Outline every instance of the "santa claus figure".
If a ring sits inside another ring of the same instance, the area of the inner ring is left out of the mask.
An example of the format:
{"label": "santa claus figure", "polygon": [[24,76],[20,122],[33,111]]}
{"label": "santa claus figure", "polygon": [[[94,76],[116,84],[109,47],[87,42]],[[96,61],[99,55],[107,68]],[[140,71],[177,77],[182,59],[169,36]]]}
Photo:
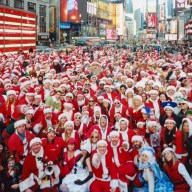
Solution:
{"label": "santa claus figure", "polygon": [[129,149],[129,144],[127,144],[127,142],[120,140],[119,132],[115,131],[112,131],[109,136],[111,143],[110,141],[110,145],[109,150],[113,152],[113,158],[115,163],[117,167],[117,171],[119,176],[119,184],[121,192],[128,191],[128,184],[131,182],[129,181],[133,181],[136,175],[136,171],[134,167],[133,161],[130,159],[130,155],[128,151]]}
{"label": "santa claus figure", "polygon": [[16,161],[22,164],[24,163],[25,158],[29,151],[29,144],[31,140],[35,137],[30,131],[26,130],[26,120],[24,119],[20,120],[19,120],[14,123],[15,132],[10,138],[8,142],[8,146],[10,151],[10,155],[14,155],[16,159]]}
{"label": "santa claus figure", "polygon": [[90,138],[90,136],[94,130],[97,130],[99,132],[100,138],[106,140],[107,138],[107,137],[111,131],[111,127],[109,126],[108,125],[108,119],[106,115],[101,115],[100,120],[99,118],[99,123],[95,125],[90,128],[86,135],[86,138]]}
{"label": "santa claus figure", "polygon": [[87,107],[88,103],[88,99],[84,97],[83,92],[79,91],[77,94],[77,100],[76,98],[75,103],[76,111],[81,112],[82,112],[82,108],[85,104]]}
{"label": "santa claus figure", "polygon": [[67,117],[67,120],[73,120],[74,116],[74,113],[73,104],[68,102],[65,102],[63,106],[64,106],[63,113],[65,113]]}
{"label": "santa claus figure", "polygon": [[93,172],[95,176],[95,179],[90,186],[90,188],[91,192],[104,192],[102,191],[110,192],[108,191],[114,192],[118,191],[118,185],[117,172],[117,168],[115,164],[112,160],[112,155],[108,149],[107,148],[108,143],[104,140],[101,140],[97,142],[97,150],[96,150],[92,153],[91,160]]}
{"label": "santa claus figure", "polygon": [[106,97],[108,99],[113,103],[115,99],[115,98],[119,98],[120,97],[118,93],[116,91],[112,91],[111,86],[112,85],[107,84],[105,85],[104,86],[105,94],[103,95],[105,99]]}
{"label": "santa claus figure", "polygon": [[21,178],[21,182],[19,183],[20,191],[22,192],[26,191],[31,192],[38,190],[40,190],[44,192],[50,192],[48,191],[58,192],[58,190],[56,186],[59,182],[59,178],[60,170],[58,166],[53,163],[55,162],[50,161],[52,154],[53,153],[46,153],[43,148],[42,146],[42,142],[39,138],[35,137],[35,138],[31,140],[30,145],[31,151],[27,156],[23,166],[23,169]]}

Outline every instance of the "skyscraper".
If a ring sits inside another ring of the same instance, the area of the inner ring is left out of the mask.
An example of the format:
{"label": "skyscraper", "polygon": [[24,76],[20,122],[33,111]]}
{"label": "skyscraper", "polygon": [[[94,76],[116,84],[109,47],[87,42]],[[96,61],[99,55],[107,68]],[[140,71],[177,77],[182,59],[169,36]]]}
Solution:
{"label": "skyscraper", "polygon": [[126,8],[126,13],[129,14],[133,14],[133,4],[132,0],[125,0]]}
{"label": "skyscraper", "polygon": [[167,18],[170,17],[174,16],[173,15],[174,10],[173,9],[173,0],[167,0],[166,4],[167,2],[167,15],[166,13]]}

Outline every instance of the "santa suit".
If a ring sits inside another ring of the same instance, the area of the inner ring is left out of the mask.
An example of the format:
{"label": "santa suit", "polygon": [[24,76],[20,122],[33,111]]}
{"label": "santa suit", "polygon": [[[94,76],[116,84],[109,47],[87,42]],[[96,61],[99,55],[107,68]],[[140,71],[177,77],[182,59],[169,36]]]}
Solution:
{"label": "santa suit", "polygon": [[30,149],[29,148],[29,144],[31,140],[35,137],[34,134],[27,130],[25,132],[25,138],[22,142],[21,139],[19,137],[17,130],[16,129],[15,133],[13,133],[8,142],[9,152],[10,150],[10,155],[15,155],[16,161],[22,164],[23,164],[24,160]]}
{"label": "santa suit", "polygon": [[69,159],[68,156],[68,152],[65,148],[64,150],[63,159],[62,166],[60,167],[61,173],[61,175],[62,179],[64,177],[71,172],[75,164],[79,158],[81,153],[81,151],[80,150],[76,150],[74,153],[74,154],[73,158]]}
{"label": "santa suit", "polygon": [[109,149],[109,151],[112,151],[113,153],[113,159],[117,167],[117,171],[119,176],[119,185],[121,190],[128,191],[127,186],[127,184],[131,181],[133,181],[136,175],[136,171],[134,167],[133,161],[131,160],[130,155],[127,148],[127,150],[126,150],[122,148],[122,144],[125,143],[120,141],[120,139],[118,143],[115,147],[111,142]]}
{"label": "santa suit", "polygon": [[38,119],[38,117],[43,115],[43,111],[44,105],[42,102],[40,105],[35,107],[33,104],[33,108],[35,112],[33,117],[35,118],[33,119]]}
{"label": "santa suit", "polygon": [[116,98],[120,99],[118,98],[120,98],[119,94],[115,91],[110,92],[112,93],[106,93],[102,96],[105,96],[103,97],[108,99],[113,103]]}
{"label": "santa suit", "polygon": [[142,118],[142,115],[141,110],[144,106],[145,105],[141,105],[138,109],[130,108],[129,109],[129,114],[132,119],[132,120],[135,124],[136,126],[137,121]]}
{"label": "santa suit", "polygon": [[[92,167],[94,175],[95,175],[95,179],[92,183],[90,187],[90,191],[93,192],[109,192],[110,190],[110,188],[117,188],[118,184],[117,175],[117,168],[115,164],[112,160],[113,155],[107,150],[105,153],[106,154],[101,155],[97,152],[99,151],[93,151],[91,158]],[[96,160],[100,155],[99,162]]]}
{"label": "santa suit", "polygon": [[[170,147],[171,147],[175,150],[175,154],[177,158],[181,159],[182,158],[183,150],[183,141],[182,132],[176,128],[176,130],[175,135]],[[165,137],[165,133],[166,129],[164,126],[161,132],[161,140],[163,144],[169,145],[169,143],[166,143]]]}
{"label": "santa suit", "polygon": [[161,104],[159,99],[153,100],[149,99],[145,104],[146,107],[150,107],[150,108],[154,109],[155,116],[158,120],[160,116],[160,112]]}
{"label": "santa suit", "polygon": [[[42,146],[38,154],[36,154],[32,152],[28,154],[26,158],[24,163],[23,168],[21,179],[21,182],[19,183],[20,191],[22,192],[26,190],[26,189],[30,189],[33,191],[37,190],[39,188],[44,192],[49,192],[50,190],[50,180],[46,177],[45,170],[45,169],[47,165],[37,158],[41,158],[47,161],[48,163],[52,154],[46,154],[43,149],[43,147]],[[57,190],[55,185],[59,183],[59,178],[60,170],[58,166],[57,165],[53,165],[53,174],[51,175],[51,179],[53,188],[53,192],[57,192],[59,190]]]}
{"label": "santa suit", "polygon": [[[42,138],[42,137],[46,137],[46,135],[42,132],[45,131],[46,131],[48,127],[51,127],[57,125],[57,119],[58,119],[56,114],[53,113],[51,119],[49,120],[45,119],[45,116],[43,115],[39,117],[35,123],[34,121],[34,128],[33,126],[34,132],[38,135]],[[39,125],[42,124],[43,126],[43,127],[40,131],[39,129]]]}
{"label": "santa suit", "polygon": [[132,145],[131,140],[132,138],[135,134],[134,130],[130,129],[127,127],[128,128],[124,131],[119,130],[120,136],[120,138],[123,139],[121,140],[126,142],[131,146]]}
{"label": "santa suit", "polygon": [[42,141],[42,145],[44,149],[45,153],[52,153],[51,159],[49,159],[55,162],[58,161],[61,157],[62,151],[64,147],[65,149],[65,143],[61,137],[56,137],[51,141],[49,141],[48,138],[43,138]]}
{"label": "santa suit", "polygon": [[27,96],[22,97],[19,101],[18,99],[18,102],[16,104],[15,109],[12,115],[12,118],[15,120],[19,120],[23,115],[22,108],[23,106],[27,106],[32,108],[33,106],[32,107],[32,102],[29,102],[27,98]]}
{"label": "santa suit", "polygon": [[110,128],[112,127],[106,126],[106,128],[102,130],[102,129],[99,125],[95,124],[97,125],[92,126],[89,130],[86,135],[86,138],[90,138],[91,135],[94,130],[97,130],[100,136],[100,140],[101,139],[107,140],[107,137],[110,133],[112,129]]}
{"label": "santa suit", "polygon": [[168,164],[165,166],[165,170],[167,174],[172,182],[174,186],[174,192],[189,192],[190,187],[192,187],[192,180],[187,171],[184,165],[178,161],[177,160],[173,166],[173,163]]}
{"label": "santa suit", "polygon": [[125,117],[126,119],[127,115],[126,113],[128,109],[125,105],[121,104],[119,108],[116,108],[115,106],[115,113],[119,112],[124,119]]}
{"label": "santa suit", "polygon": [[75,111],[78,112],[82,112],[82,108],[83,106],[87,106],[89,102],[89,100],[88,99],[84,97],[83,102],[82,100],[79,104],[79,101],[76,99],[74,99],[74,103]]}

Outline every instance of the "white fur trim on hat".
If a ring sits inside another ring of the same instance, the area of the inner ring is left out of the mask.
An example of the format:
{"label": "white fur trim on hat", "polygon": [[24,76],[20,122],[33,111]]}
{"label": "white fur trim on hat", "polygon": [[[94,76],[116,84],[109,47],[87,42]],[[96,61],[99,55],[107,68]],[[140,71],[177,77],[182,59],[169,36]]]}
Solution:
{"label": "white fur trim on hat", "polygon": [[157,122],[155,121],[148,121],[146,125],[146,127],[148,127],[157,126]]}
{"label": "white fur trim on hat", "polygon": [[101,112],[101,108],[99,106],[95,106],[94,109],[94,113],[97,111]]}
{"label": "white fur trim on hat", "polygon": [[91,144],[89,140],[84,140],[81,144],[81,148],[80,146],[81,150],[84,150],[90,153],[91,153]]}
{"label": "white fur trim on hat", "polygon": [[149,94],[158,94],[158,91],[156,90],[151,90],[150,89]]}
{"label": "white fur trim on hat", "polygon": [[175,124],[176,124],[175,120],[174,120],[167,118],[165,121],[165,123],[170,122],[174,123]]}
{"label": "white fur trim on hat", "polygon": [[120,118],[119,120],[119,124],[123,121],[125,121],[128,127],[129,123],[128,119],[124,118]]}
{"label": "white fur trim on hat", "polygon": [[137,127],[141,125],[145,125],[147,123],[143,122],[139,121],[141,122],[137,122]]}
{"label": "white fur trim on hat", "polygon": [[14,128],[16,128],[21,125],[26,124],[26,120],[24,119],[20,119],[22,120],[19,120],[14,123]]}
{"label": "white fur trim on hat", "polygon": [[168,147],[164,149],[162,153],[163,157],[167,151],[169,151],[175,153],[174,149],[169,147]]}
{"label": "white fur trim on hat", "polygon": [[42,99],[42,97],[39,93],[38,95],[35,95],[34,98]]}
{"label": "white fur trim on hat", "polygon": [[176,87],[172,86],[168,86],[166,90],[169,91],[170,89],[174,89],[172,90],[176,91]]}
{"label": "white fur trim on hat", "polygon": [[143,140],[142,136],[136,135],[132,137],[132,142],[137,141],[143,142]]}
{"label": "white fur trim on hat", "polygon": [[125,95],[127,95],[130,91],[133,95],[134,94],[134,90],[130,88],[129,88],[125,91]]}
{"label": "white fur trim on hat", "polygon": [[109,136],[110,138],[114,136],[118,136],[119,138],[119,132],[117,131],[113,131],[111,132],[110,132]]}
{"label": "white fur trim on hat", "polygon": [[51,80],[47,79],[43,81],[43,84],[47,83],[51,84]]}
{"label": "white fur trim on hat", "polygon": [[38,143],[42,144],[42,142],[40,138],[36,137],[34,138],[30,141],[30,148],[33,144]]}
{"label": "white fur trim on hat", "polygon": [[29,109],[24,113],[27,114],[33,114],[34,116],[35,111],[33,109]]}
{"label": "white fur trim on hat", "polygon": [[72,100],[74,98],[73,94],[69,92],[70,93],[68,93],[64,96],[66,97],[69,96],[67,97],[72,97]]}
{"label": "white fur trim on hat", "polygon": [[64,107],[73,108],[73,104],[71,103],[64,103]]}
{"label": "white fur trim on hat", "polygon": [[99,140],[97,143],[97,147],[101,145],[103,145],[107,146],[107,144],[108,146],[107,141],[103,140]]}
{"label": "white fur trim on hat", "polygon": [[48,113],[52,113],[52,109],[50,108],[46,108],[43,110],[44,114]]}
{"label": "white fur trim on hat", "polygon": [[64,125],[65,129],[67,127],[65,126],[72,125],[74,129],[74,122],[72,121],[67,121]]}
{"label": "white fur trim on hat", "polygon": [[101,95],[97,97],[98,101],[100,99],[104,99],[104,96]]}
{"label": "white fur trim on hat", "polygon": [[62,117],[66,117],[67,119],[67,115],[64,113],[60,114],[58,117],[59,122],[60,121]]}
{"label": "white fur trim on hat", "polygon": [[6,94],[8,96],[12,94],[16,96],[16,91],[14,90],[8,90]]}
{"label": "white fur trim on hat", "polygon": [[141,101],[142,101],[142,97],[140,95],[136,95],[132,98],[135,99],[137,99]]}

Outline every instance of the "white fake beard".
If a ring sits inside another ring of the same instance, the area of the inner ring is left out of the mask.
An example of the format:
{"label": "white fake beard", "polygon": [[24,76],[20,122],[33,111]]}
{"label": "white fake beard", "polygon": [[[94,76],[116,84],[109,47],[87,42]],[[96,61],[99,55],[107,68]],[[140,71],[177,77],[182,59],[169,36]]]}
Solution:
{"label": "white fake beard", "polygon": [[80,106],[84,105],[85,101],[85,99],[81,100],[83,101],[78,101],[78,106]]}

